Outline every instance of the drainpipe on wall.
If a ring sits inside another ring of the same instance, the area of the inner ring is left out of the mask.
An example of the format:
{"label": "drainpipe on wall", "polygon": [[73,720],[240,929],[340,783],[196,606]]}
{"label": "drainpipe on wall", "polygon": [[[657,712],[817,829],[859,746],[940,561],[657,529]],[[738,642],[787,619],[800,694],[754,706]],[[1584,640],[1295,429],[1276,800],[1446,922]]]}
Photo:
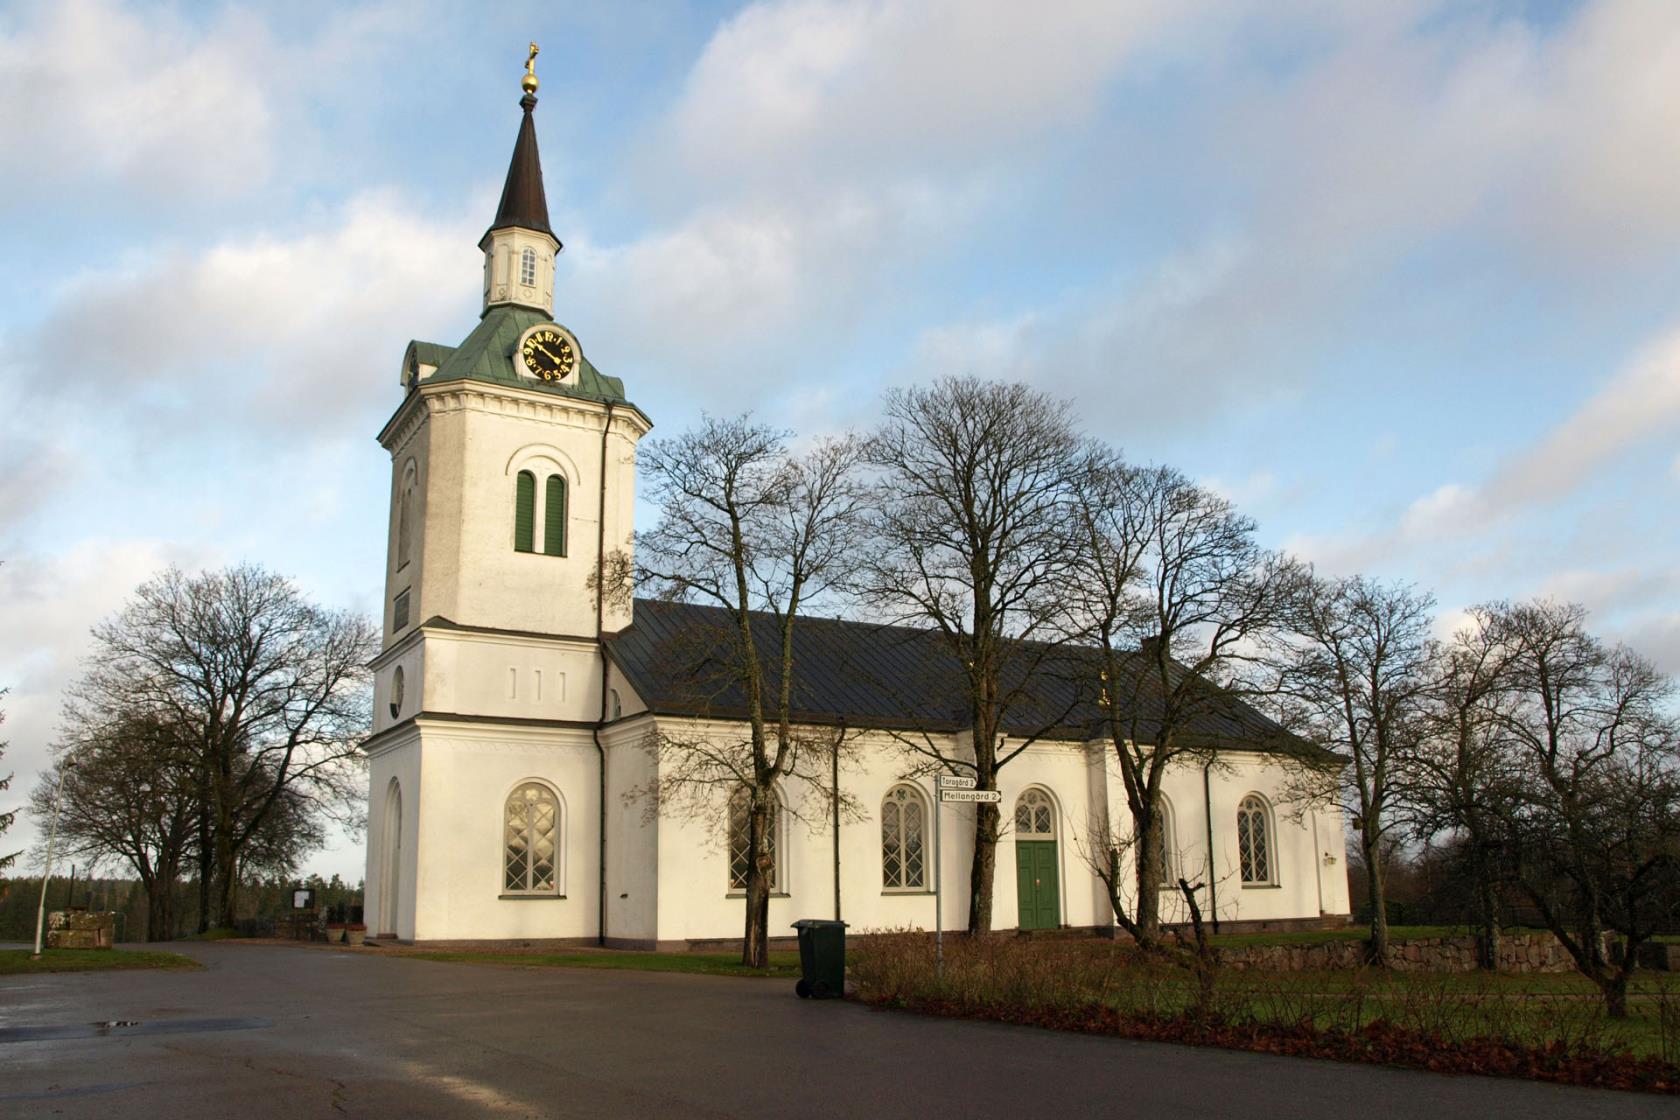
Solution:
{"label": "drainpipe on wall", "polygon": [[1206,825],[1209,909],[1211,913],[1214,933],[1218,934],[1220,923],[1217,906],[1217,878],[1215,860],[1213,821],[1211,806],[1210,768],[1214,760],[1210,757],[1203,767],[1204,813]]}
{"label": "drainpipe on wall", "polygon": [[842,917],[840,810],[839,755],[846,733],[845,720],[841,719],[831,755],[831,797],[834,903],[834,920],[839,921]]}
{"label": "drainpipe on wall", "polygon": [[598,945],[605,947],[607,931],[607,784],[605,751],[600,732],[608,718],[609,668],[603,630],[604,622],[604,565],[605,519],[608,443],[614,411],[613,402],[607,401],[600,451],[600,461],[596,579],[596,609],[597,639],[601,665],[600,700],[600,716],[591,733],[598,758],[599,833],[598,840]]}
{"label": "drainpipe on wall", "polygon": [[1315,870],[1315,882],[1317,889],[1318,909],[1321,918],[1324,914],[1323,895],[1322,863],[1319,854],[1322,843],[1320,839],[1320,834],[1317,814],[1315,809],[1311,811],[1313,843],[1313,862]]}

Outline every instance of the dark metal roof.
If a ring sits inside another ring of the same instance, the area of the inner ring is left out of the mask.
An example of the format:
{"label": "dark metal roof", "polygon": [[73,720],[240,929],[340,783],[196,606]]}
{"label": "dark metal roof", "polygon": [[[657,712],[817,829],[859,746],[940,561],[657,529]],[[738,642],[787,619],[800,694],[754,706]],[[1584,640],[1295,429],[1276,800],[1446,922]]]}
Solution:
{"label": "dark metal roof", "polygon": [[[801,617],[793,631],[797,674],[793,699],[794,717],[798,722],[902,730],[955,731],[970,727],[962,667],[937,631],[833,619]],[[637,598],[633,625],[608,638],[609,655],[654,714],[744,719],[746,699],[730,668],[728,652],[736,640],[733,616],[722,608]],[[1082,741],[1104,734],[1098,699],[1102,685],[1098,650],[1023,642],[1004,671],[1004,686],[1011,699],[1004,721],[1006,735]],[[1219,695],[1189,720],[1181,732],[1213,748],[1323,754],[1234,696]],[[1135,697],[1137,741],[1152,742],[1161,706],[1146,687],[1128,687],[1121,681],[1115,694]],[[755,645],[765,659],[777,648],[777,620],[762,611],[752,617]],[[775,666],[766,665],[767,684],[773,694],[780,676]],[[1140,660],[1134,685],[1147,680]]]}
{"label": "dark metal roof", "polygon": [[554,235],[550,227],[533,117],[533,111],[538,99],[527,93],[521,100],[523,116],[496,216],[486,235],[497,230],[516,227]]}

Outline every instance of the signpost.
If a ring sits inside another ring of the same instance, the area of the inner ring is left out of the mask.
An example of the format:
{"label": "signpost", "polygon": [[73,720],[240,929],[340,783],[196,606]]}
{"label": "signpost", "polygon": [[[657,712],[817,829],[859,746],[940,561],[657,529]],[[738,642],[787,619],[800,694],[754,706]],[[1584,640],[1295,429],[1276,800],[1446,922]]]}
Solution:
{"label": "signpost", "polygon": [[943,774],[935,776],[939,803],[934,806],[935,842],[934,848],[936,912],[936,976],[942,976],[943,956],[942,944],[943,928],[943,909],[942,876],[943,850],[941,832],[942,804],[946,802],[977,803],[1000,803],[1001,793],[994,790],[978,790],[976,778],[965,776]]}

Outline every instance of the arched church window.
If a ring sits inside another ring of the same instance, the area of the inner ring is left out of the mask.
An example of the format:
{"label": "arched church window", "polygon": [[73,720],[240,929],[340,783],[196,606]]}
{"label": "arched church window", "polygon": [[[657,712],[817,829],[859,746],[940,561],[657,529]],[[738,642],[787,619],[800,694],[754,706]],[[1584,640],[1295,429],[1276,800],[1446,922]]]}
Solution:
{"label": "arched church window", "polygon": [[567,500],[566,480],[557,474],[547,477],[545,487],[544,533],[543,552],[552,556],[566,556]]}
{"label": "arched church window", "polygon": [[514,548],[520,552],[534,552],[535,494],[535,475],[529,471],[519,471],[516,481]]}
{"label": "arched church window", "polygon": [[536,282],[536,255],[533,249],[527,247],[522,250],[520,258],[520,283],[524,286],[534,286]]}
{"label": "arched church window", "polygon": [[1247,885],[1269,885],[1275,882],[1275,868],[1270,849],[1270,814],[1266,804],[1259,796],[1250,794],[1239,805],[1237,817],[1239,856],[1241,882]]}
{"label": "arched church window", "polygon": [[1015,830],[1018,837],[1045,839],[1053,839],[1055,835],[1055,823],[1054,806],[1048,794],[1041,789],[1030,788],[1021,795],[1015,808]]}
{"label": "arched church window", "polygon": [[925,890],[927,856],[925,845],[927,813],[922,795],[910,785],[893,786],[882,805],[882,836],[883,886],[885,890]]}
{"label": "arched church window", "polygon": [[[750,868],[750,823],[751,791],[742,785],[730,799],[728,825],[729,889],[733,891],[745,891]],[[781,854],[777,836],[779,817],[773,801],[770,810],[768,831],[765,840],[771,863],[767,886],[772,891],[776,891],[781,879],[780,873]]]}
{"label": "arched church window", "polygon": [[560,825],[560,807],[554,792],[540,782],[528,782],[516,788],[506,801],[504,819],[504,893],[531,894],[558,894],[558,872]]}

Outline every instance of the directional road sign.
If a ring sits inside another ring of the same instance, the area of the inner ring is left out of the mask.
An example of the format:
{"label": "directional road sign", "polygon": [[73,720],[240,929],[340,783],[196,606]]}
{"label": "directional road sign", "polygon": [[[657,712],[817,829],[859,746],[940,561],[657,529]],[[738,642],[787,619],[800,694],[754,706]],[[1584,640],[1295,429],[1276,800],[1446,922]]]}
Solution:
{"label": "directional road sign", "polygon": [[945,774],[936,776],[939,789],[976,789],[977,781],[973,777]]}
{"label": "directional road sign", "polygon": [[993,790],[983,790],[941,789],[940,794],[940,800],[946,802],[978,802],[997,803],[1001,801],[1001,792]]}

